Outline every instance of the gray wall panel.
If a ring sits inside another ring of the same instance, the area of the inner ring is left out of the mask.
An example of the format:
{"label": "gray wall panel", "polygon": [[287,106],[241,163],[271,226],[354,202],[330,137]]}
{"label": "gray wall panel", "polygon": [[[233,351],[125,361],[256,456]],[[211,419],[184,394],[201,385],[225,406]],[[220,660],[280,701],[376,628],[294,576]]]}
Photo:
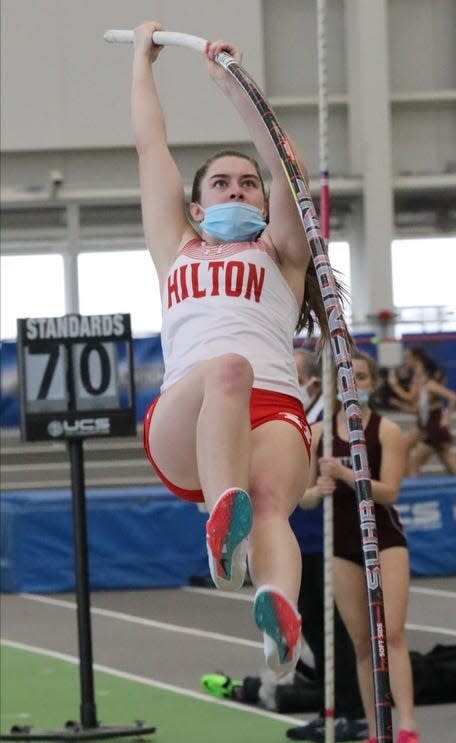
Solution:
{"label": "gray wall panel", "polygon": [[393,166],[395,174],[408,173],[430,173],[434,174],[450,172],[456,172],[456,103],[447,105],[439,110],[427,110],[408,108],[393,112],[393,134],[392,138]]}
{"label": "gray wall panel", "polygon": [[[268,95],[288,95],[301,96],[318,95],[316,13],[316,0],[264,0],[264,15],[266,86]],[[327,45],[328,61],[328,92],[343,94],[347,91],[344,24],[344,6],[340,0],[329,0],[327,5],[328,9],[328,41]]]}
{"label": "gray wall panel", "polygon": [[[262,57],[261,0],[232,0],[229,4],[196,0],[191,3],[173,0],[151,2],[147,0],[77,0],[1,0],[3,61],[2,92],[8,103],[2,114],[2,150],[7,151],[132,146],[129,105],[132,50],[130,46],[107,45],[102,39],[105,28],[132,28],[144,19],[153,15],[161,20],[166,28],[212,38],[231,38],[247,51],[246,63],[259,84],[263,82]],[[159,63],[157,72],[169,124],[170,143],[201,143],[226,140],[241,141],[246,139],[246,132],[238,117],[220,93],[211,89],[203,59],[188,50],[166,49]]]}
{"label": "gray wall panel", "polygon": [[16,0],[1,0],[1,84],[2,90],[1,127],[2,149],[29,149],[62,146],[61,129],[64,86],[61,61],[62,52],[57,11],[58,0],[42,0],[26,3]]}
{"label": "gray wall panel", "polygon": [[390,0],[388,9],[389,13],[389,53],[392,91],[417,91],[456,88],[456,0]]}

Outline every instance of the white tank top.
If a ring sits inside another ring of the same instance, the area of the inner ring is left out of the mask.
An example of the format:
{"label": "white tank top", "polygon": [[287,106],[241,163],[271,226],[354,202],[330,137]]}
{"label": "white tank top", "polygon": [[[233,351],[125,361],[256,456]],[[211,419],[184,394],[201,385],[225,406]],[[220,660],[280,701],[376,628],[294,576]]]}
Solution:
{"label": "white tank top", "polygon": [[246,357],[254,368],[254,387],[285,393],[301,399],[293,351],[293,338],[300,311],[296,300],[277,264],[272,249],[263,241],[224,244],[209,246],[197,238],[186,243],[170,269],[163,292],[162,301],[163,322],[161,338],[165,368],[162,391],[172,385],[197,364],[227,353],[235,353]]}

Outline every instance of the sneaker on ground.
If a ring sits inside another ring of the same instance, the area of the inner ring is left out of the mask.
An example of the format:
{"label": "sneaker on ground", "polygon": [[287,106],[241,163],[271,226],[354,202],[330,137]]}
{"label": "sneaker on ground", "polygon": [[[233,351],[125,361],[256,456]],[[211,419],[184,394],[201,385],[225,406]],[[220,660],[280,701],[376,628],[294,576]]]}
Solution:
{"label": "sneaker on ground", "polygon": [[228,676],[221,674],[213,673],[215,674],[207,674],[202,676],[200,680],[201,685],[206,692],[218,698],[236,699],[235,690],[242,686],[242,682],[233,680]]}
{"label": "sneaker on ground", "polygon": [[[334,738],[337,743],[346,743],[349,741],[359,741],[364,740],[367,733],[367,725],[365,720],[357,719],[352,719],[344,717],[339,717],[334,720]],[[324,743],[325,739],[325,718],[319,717],[306,725],[288,729],[286,734],[288,738],[295,740],[309,741],[313,743]]]}
{"label": "sneaker on ground", "polygon": [[293,670],[300,656],[301,640],[301,617],[291,602],[283,593],[273,586],[262,586],[255,594],[253,611],[255,621],[259,629],[263,632],[265,661],[269,668],[279,675],[283,675]]}
{"label": "sneaker on ground", "polygon": [[210,573],[213,581],[217,588],[224,590],[238,590],[243,584],[246,571],[247,547],[246,539],[251,529],[252,523],[252,507],[249,495],[243,490],[234,488],[224,492],[218,499],[206,524],[206,540]]}

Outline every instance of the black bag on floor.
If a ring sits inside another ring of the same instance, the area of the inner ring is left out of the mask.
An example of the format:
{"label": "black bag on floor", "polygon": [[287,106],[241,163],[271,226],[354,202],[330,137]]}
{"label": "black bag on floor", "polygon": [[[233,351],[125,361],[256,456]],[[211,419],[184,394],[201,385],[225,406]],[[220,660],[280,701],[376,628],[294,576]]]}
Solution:
{"label": "black bag on floor", "polygon": [[456,702],[456,645],[445,646],[438,644],[430,651],[424,654],[414,651],[410,651],[414,685],[414,705],[440,704]]}
{"label": "black bag on floor", "polygon": [[312,669],[300,661],[299,668],[291,675],[291,679],[279,681],[273,672],[265,669],[259,677],[244,677],[241,698],[245,703],[262,705],[268,709],[281,713],[287,714],[305,712],[318,712],[320,700],[320,692]]}
{"label": "black bag on floor", "polygon": [[291,714],[303,712],[318,712],[320,701],[320,692],[318,687],[314,680],[310,679],[298,672],[295,672],[293,684],[279,685],[277,686],[275,695],[277,712],[285,714]]}
{"label": "black bag on floor", "polygon": [[[318,711],[320,702],[320,693],[313,670],[302,664],[294,675],[292,683],[278,683],[272,673],[265,672],[259,677],[245,677],[243,684],[243,701],[252,704],[261,704],[267,708],[285,714]],[[437,645],[427,653],[410,651],[414,688],[414,702],[415,706],[456,703],[456,645]]]}

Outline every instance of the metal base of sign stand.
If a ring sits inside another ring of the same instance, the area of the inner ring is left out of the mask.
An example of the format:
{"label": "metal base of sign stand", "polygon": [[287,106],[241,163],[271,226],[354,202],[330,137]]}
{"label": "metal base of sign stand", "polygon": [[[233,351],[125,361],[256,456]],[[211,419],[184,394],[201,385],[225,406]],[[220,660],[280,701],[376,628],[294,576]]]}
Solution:
{"label": "metal base of sign stand", "polygon": [[0,740],[17,741],[58,741],[81,740],[98,740],[125,737],[130,737],[139,740],[156,731],[154,726],[146,725],[141,721],[136,721],[136,723],[130,726],[105,726],[83,727],[80,723],[73,721],[68,721],[65,725],[64,729],[53,731],[38,731],[34,732],[29,726],[21,726],[17,725],[12,727],[9,734],[0,736]]}

